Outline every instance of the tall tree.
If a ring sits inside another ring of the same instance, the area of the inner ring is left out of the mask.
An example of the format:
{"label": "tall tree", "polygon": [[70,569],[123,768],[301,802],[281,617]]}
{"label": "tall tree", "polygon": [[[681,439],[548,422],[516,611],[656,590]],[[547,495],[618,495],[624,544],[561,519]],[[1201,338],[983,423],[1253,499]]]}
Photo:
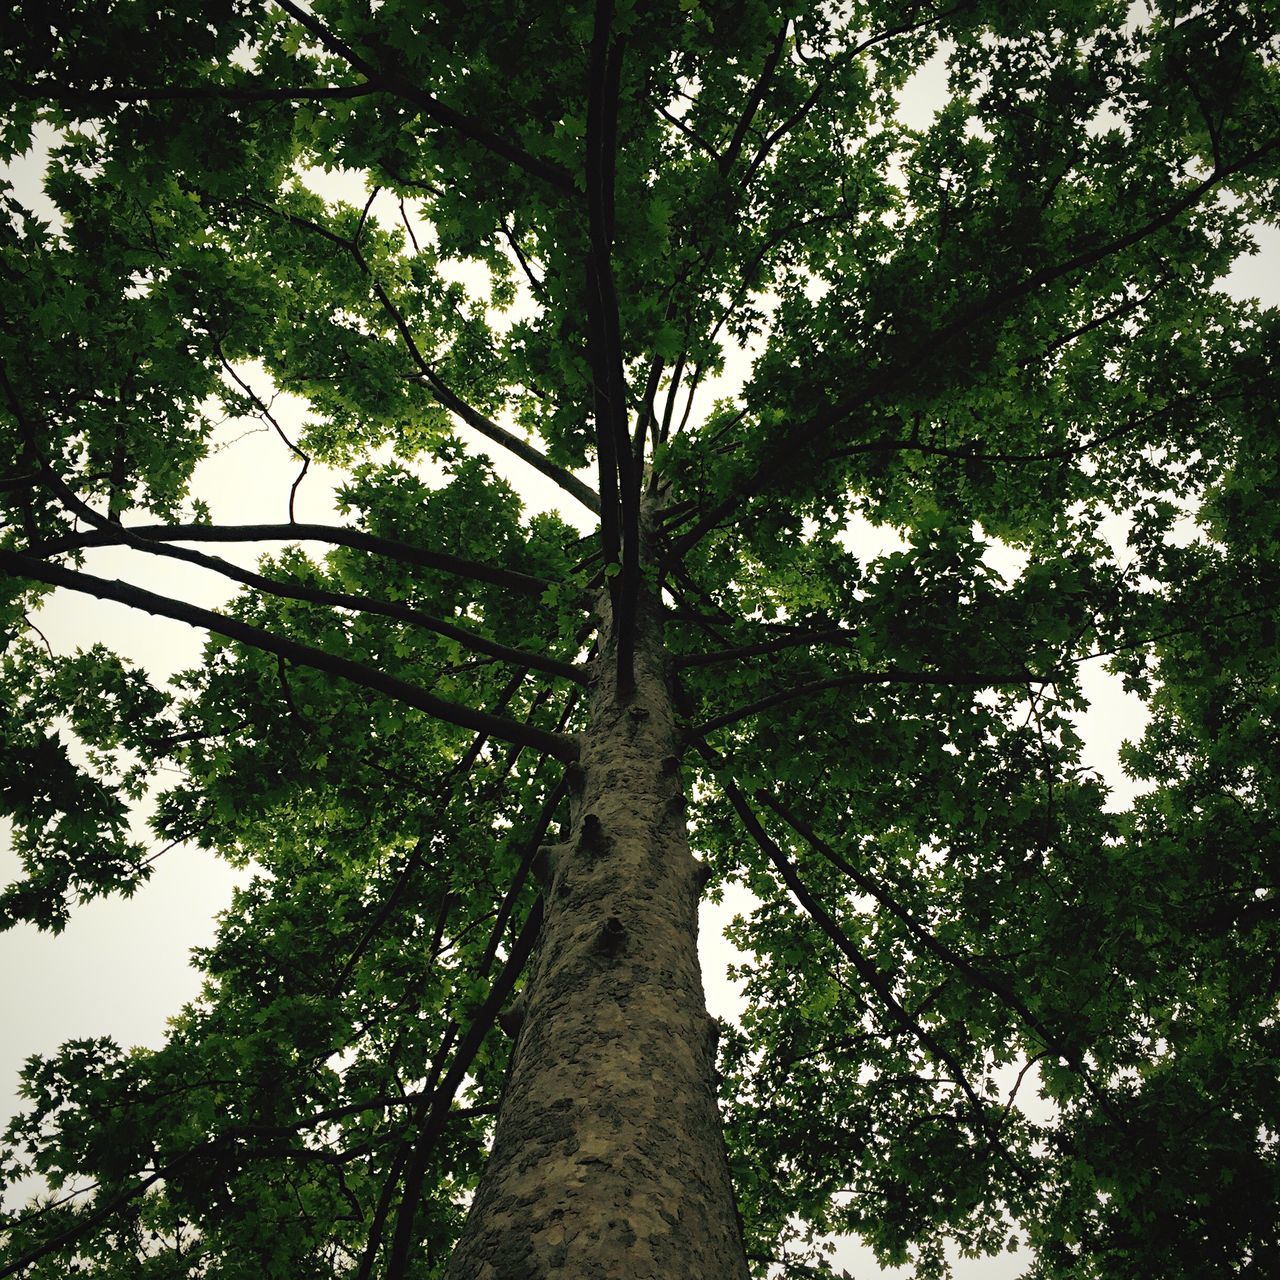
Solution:
{"label": "tall tree", "polygon": [[[1274,3],[857,3],[318,0],[20,0],[0,19],[7,158],[45,129],[55,227],[5,190],[0,398],[5,806],[23,873],[2,895],[4,918],[58,930],[77,899],[136,888],[154,855],[129,835],[129,810],[153,788],[156,840],[195,842],[253,870],[199,961],[206,984],[157,1050],[80,1040],[28,1065],[4,1176],[39,1173],[60,1196],[7,1214],[0,1276],[729,1277],[823,1272],[822,1237],[859,1232],[885,1261],[943,1274],[943,1243],[997,1253],[1017,1234],[1038,1277],[1276,1275],[1278,1194],[1277,555],[1276,315],[1213,289],[1274,207],[1280,120]],[[276,424],[298,460],[344,468],[341,522],[219,526],[188,482],[225,415]],[[59,655],[40,645],[30,610],[54,588],[118,602],[207,631],[203,663],[167,687],[101,646]],[[1152,719],[1125,761],[1147,790],[1122,814],[1079,758],[1080,663],[1097,657],[1148,700]],[[737,881],[759,901],[735,929],[749,1005],[739,1028],[707,1019],[695,943],[698,900]],[[535,467],[595,522],[587,538],[556,515],[528,516],[476,442]],[[221,574],[244,590],[213,611],[146,585],[158,557]],[[902,87],[933,57],[945,58],[949,99],[926,128],[899,119]],[[341,168],[364,176],[361,206],[322,198],[309,174]],[[742,390],[707,405],[704,389],[736,348],[753,358]],[[904,549],[862,556],[848,534],[856,519],[896,531]],[[277,391],[306,401],[300,435],[271,417]],[[115,547],[121,578],[93,571],[100,547]],[[997,545],[1017,552],[1017,573],[989,567]]]}

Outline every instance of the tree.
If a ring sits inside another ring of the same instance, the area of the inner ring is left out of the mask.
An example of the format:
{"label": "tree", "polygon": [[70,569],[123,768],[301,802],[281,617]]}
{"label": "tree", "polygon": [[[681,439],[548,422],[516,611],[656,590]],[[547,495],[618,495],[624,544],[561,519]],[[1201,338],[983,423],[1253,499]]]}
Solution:
{"label": "tree", "polygon": [[[129,812],[152,792],[157,840],[199,843],[253,869],[200,961],[207,983],[157,1050],[80,1040],[29,1064],[3,1170],[70,1193],[7,1213],[0,1276],[757,1276],[822,1274],[824,1234],[859,1232],[885,1260],[942,1275],[944,1241],[981,1254],[1025,1240],[1034,1277],[1264,1275],[1277,1272],[1277,857],[1275,314],[1213,288],[1274,209],[1279,131],[1274,4],[807,4],[714,0],[653,3],[69,2],[13,5],[3,22],[6,158],[51,129],[54,228],[6,190],[0,404],[5,808],[24,873],[3,895],[4,920],[58,930],[77,899],[136,888],[154,856],[129,834]],[[189,478],[221,415],[271,422],[299,460],[345,468],[342,523],[213,523]],[[30,610],[54,588],[119,602],[208,632],[203,664],[167,688],[101,645],[61,655],[42,647]],[[1152,715],[1125,762],[1147,791],[1123,814],[1080,760],[1081,663],[1106,660]],[[739,1028],[707,1019],[695,944],[699,896],[744,883],[759,903],[736,927],[750,1007]],[[528,516],[474,441],[534,467],[595,521],[587,537],[558,515]],[[150,590],[146,566],[162,556],[223,575],[244,589],[221,611]],[[933,57],[945,57],[950,98],[927,128],[899,120],[902,87]],[[308,170],[363,174],[361,207],[318,196]],[[708,404],[705,389],[736,349],[752,357],[744,386]],[[903,549],[862,556],[848,534],[857,519],[898,533]],[[306,400],[303,435],[272,417],[277,391]],[[128,553],[126,577],[94,572],[101,547]]]}

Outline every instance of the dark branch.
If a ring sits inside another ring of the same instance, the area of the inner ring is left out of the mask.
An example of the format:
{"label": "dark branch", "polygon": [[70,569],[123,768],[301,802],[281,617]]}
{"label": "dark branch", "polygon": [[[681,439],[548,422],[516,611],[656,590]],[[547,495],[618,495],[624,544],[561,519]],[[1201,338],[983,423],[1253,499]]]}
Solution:
{"label": "dark branch", "polygon": [[197,565],[254,589],[274,596],[385,617],[446,637],[472,652],[488,655],[508,664],[529,668],[582,684],[587,682],[586,669],[538,653],[512,648],[479,633],[395,601],[325,589],[273,578],[243,568],[230,561],[193,550],[140,539],[135,549]]}
{"label": "dark branch", "polygon": [[[985,1109],[957,1058],[903,1006],[893,993],[888,979],[857,947],[801,880],[794,865],[764,828],[739,788],[729,779],[719,775],[718,780],[747,831],[766,854],[790,891],[813,920],[851,964],[865,985],[874,992],[894,1021],[915,1038],[930,1056],[947,1067],[955,1083],[969,1103],[977,1129],[997,1156],[1017,1167],[1012,1157],[999,1143],[989,1124]],[[704,742],[699,748],[714,768],[718,762]]]}
{"label": "dark branch", "polygon": [[894,684],[972,688],[985,688],[1001,686],[1024,686],[1030,683],[1041,683],[1050,678],[1026,673],[1013,673],[1000,675],[893,670],[881,672],[852,672],[791,687],[715,717],[693,728],[690,733],[700,736],[748,717],[800,698],[837,688]]}
{"label": "dark branch", "polygon": [[760,106],[769,83],[775,71],[785,46],[789,23],[789,19],[782,24],[763,66],[761,74],[753,86],[728,146],[717,163],[721,176],[727,176],[737,159],[749,128]]}
{"label": "dark branch", "polygon": [[456,394],[443,380],[423,354],[403,313],[374,274],[355,239],[344,237],[312,220],[251,198],[245,202],[258,209],[284,219],[291,224],[314,233],[350,254],[370,283],[375,296],[392,322],[413,364],[437,401],[482,435],[501,446],[546,476],[597,515],[601,509],[600,498],[591,488],[567,470],[553,462],[530,443],[494,422]]}
{"label": "dark branch", "polygon": [[237,619],[165,597],[123,582],[98,577],[0,549],[0,567],[15,576],[114,601],[213,632],[302,666],[330,674],[380,693],[444,721],[551,754],[564,762],[575,759],[579,750],[574,739],[436,697],[422,689],[357,662],[261,629]]}
{"label": "dark branch", "polygon": [[437,126],[454,132],[563,192],[572,193],[575,188],[571,176],[562,169],[529,153],[516,143],[494,132],[479,122],[446,105],[399,74],[377,66],[364,57],[317,19],[314,15],[291,0],[276,0],[277,4],[318,40],[329,52],[345,61],[369,81],[417,107],[427,119]]}
{"label": "dark branch", "polygon": [[156,526],[129,526],[74,533],[43,541],[28,548],[28,554],[43,557],[71,550],[110,545],[125,545],[136,539],[168,543],[181,541],[231,543],[278,541],[311,541],[345,546],[476,581],[486,582],[528,595],[542,596],[551,584],[531,576],[349,528],[305,523],[212,526],[199,524]]}
{"label": "dark branch", "polygon": [[[922,341],[917,351],[945,344],[974,324],[1043,287],[1089,267],[1134,246],[1175,221],[1226,180],[1252,166],[1280,147],[1280,135],[1264,142],[1234,163],[1188,188],[1161,213],[1126,234],[1083,249],[1069,257],[955,311],[953,317]],[[884,395],[916,369],[916,359],[907,357],[887,371],[877,373],[875,385],[868,385],[787,432],[750,473],[737,481],[734,494],[705,513],[673,546],[674,555],[683,555],[741,504],[774,484],[780,475],[789,473],[782,460],[807,446],[815,438],[839,424],[874,397]]]}
{"label": "dark branch", "polygon": [[144,1193],[167,1174],[172,1174],[183,1160],[172,1162],[163,1169],[152,1173],[108,1199],[106,1203],[80,1215],[72,1225],[35,1248],[11,1262],[0,1267],[0,1279],[21,1273],[32,1264],[80,1238],[108,1219],[119,1210]]}
{"label": "dark branch", "polygon": [[277,436],[302,464],[300,469],[290,488],[288,506],[289,521],[296,522],[295,509],[298,490],[310,467],[312,460],[311,456],[301,449],[285,432],[270,408],[238,373],[222,353],[219,346],[218,355],[225,372],[232,378],[254,405],[260,415],[273,429]]}
{"label": "dark branch", "polygon": [[556,464],[534,446],[491,420],[457,395],[442,379],[422,354],[403,315],[369,269],[362,255],[352,247],[357,260],[372,282],[375,294],[392,319],[416,367],[438,402],[482,435],[506,449],[544,475],[597,515],[601,510],[601,499],[591,488],[566,469]]}
{"label": "dark branch", "polygon": [[951,947],[922,926],[881,882],[861,872],[818,836],[811,826],[782,805],[775,797],[762,789],[755,793],[754,800],[770,809],[828,861],[850,879],[864,893],[872,897],[905,926],[912,937],[934,957],[965,975],[972,983],[985,989],[1006,1004],[1040,1040],[1047,1050],[1057,1055],[1078,1074],[1110,1117],[1122,1125],[1124,1119],[1094,1079],[1079,1052],[1055,1033],[1030,1008],[1004,976],[992,972],[973,958]]}
{"label": "dark branch", "polygon": [[435,1092],[435,1099],[421,1129],[414,1152],[406,1170],[402,1198],[387,1262],[386,1280],[404,1280],[414,1234],[415,1218],[430,1157],[448,1119],[453,1098],[463,1081],[499,1012],[506,1003],[533,949],[541,928],[544,905],[540,896],[535,902],[484,1002],[478,1010],[455,1052],[448,1071]]}

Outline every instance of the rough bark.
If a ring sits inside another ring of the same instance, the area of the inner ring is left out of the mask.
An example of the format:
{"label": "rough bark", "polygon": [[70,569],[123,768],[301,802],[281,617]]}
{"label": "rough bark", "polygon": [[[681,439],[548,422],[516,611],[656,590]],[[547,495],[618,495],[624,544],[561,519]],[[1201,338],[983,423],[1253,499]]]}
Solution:
{"label": "rough bark", "polygon": [[655,612],[643,609],[636,621],[635,693],[623,706],[616,700],[614,655],[606,649],[596,662],[589,723],[582,739],[570,836],[542,852],[546,905],[543,933],[529,974],[511,1074],[498,1119],[494,1147],[447,1274],[448,1280],[672,1280],[742,1280],[748,1274],[726,1161],[714,1088],[714,1027],[706,1012],[696,946],[699,869],[688,844],[677,758],[677,731]]}

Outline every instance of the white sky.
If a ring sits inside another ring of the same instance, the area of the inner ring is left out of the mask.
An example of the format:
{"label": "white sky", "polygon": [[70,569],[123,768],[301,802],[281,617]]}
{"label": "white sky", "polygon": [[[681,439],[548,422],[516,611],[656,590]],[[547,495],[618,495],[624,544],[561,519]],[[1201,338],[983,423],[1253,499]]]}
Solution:
{"label": "white sky", "polygon": [[[153,878],[130,899],[113,898],[84,904],[58,938],[20,927],[0,934],[0,1118],[18,1107],[14,1091],[18,1067],[28,1054],[52,1052],[65,1039],[110,1035],[125,1045],[161,1043],[167,1018],[198,992],[198,976],[187,963],[188,949],[212,942],[215,914],[225,906],[239,874],[199,849],[180,847],[159,858]],[[163,675],[197,663],[204,636],[183,625],[114,605],[61,593],[39,614],[39,624],[58,652],[100,641]],[[297,465],[269,427],[245,435],[246,422],[222,428],[223,445],[201,464],[195,489],[210,502],[214,521],[229,523],[287,519],[287,496]],[[1084,685],[1093,705],[1080,721],[1087,760],[1112,788],[1114,808],[1126,807],[1134,792],[1117,767],[1119,745],[1142,731],[1144,708],[1095,662],[1085,665]],[[701,950],[710,1011],[732,1019],[741,1007],[741,997],[724,970],[736,958],[720,931],[735,912],[751,910],[746,890],[729,888],[723,906],[704,908]],[[567,518],[585,526],[586,513],[543,477],[462,429],[468,443],[482,449],[534,510],[555,507]],[[1259,255],[1239,264],[1227,284],[1232,293],[1280,303],[1280,231],[1261,228]],[[226,582],[189,566],[154,560],[146,572],[147,586],[211,608],[231,595]],[[334,474],[314,463],[299,492],[297,519],[332,523]],[[905,97],[911,124],[927,124],[942,97],[936,65],[915,78]],[[957,1262],[960,1280],[1005,1280],[1019,1274],[1024,1263],[1008,1258]],[[87,567],[95,573],[138,580],[137,557],[117,548],[90,552]],[[866,1248],[841,1240],[831,1261],[861,1277],[907,1274],[880,1270]],[[700,397],[703,404],[728,391],[746,370],[741,359]],[[17,866],[6,844],[0,848],[0,883],[12,880]],[[298,409],[281,396],[274,406],[284,425],[297,421]],[[877,554],[886,531],[859,540],[866,554]],[[219,552],[251,564],[257,551],[251,547]],[[359,199],[360,187],[339,181],[343,198]],[[30,192],[32,167],[12,175]]]}

